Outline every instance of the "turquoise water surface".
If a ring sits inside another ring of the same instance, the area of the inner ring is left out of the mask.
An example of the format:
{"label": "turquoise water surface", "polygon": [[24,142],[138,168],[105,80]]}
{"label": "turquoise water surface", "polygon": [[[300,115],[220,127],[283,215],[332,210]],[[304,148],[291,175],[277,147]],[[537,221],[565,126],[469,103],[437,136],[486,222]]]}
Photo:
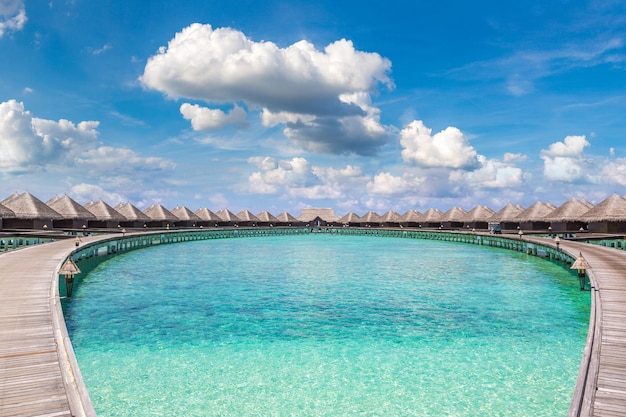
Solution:
{"label": "turquoise water surface", "polygon": [[589,294],[579,291],[576,276],[561,266],[529,255],[492,248],[425,240],[314,234],[293,236],[224,239],[164,245],[119,255],[100,265],[75,289],[74,297],[66,307],[66,321],[84,380],[99,416],[566,416],[586,338],[589,313]]}

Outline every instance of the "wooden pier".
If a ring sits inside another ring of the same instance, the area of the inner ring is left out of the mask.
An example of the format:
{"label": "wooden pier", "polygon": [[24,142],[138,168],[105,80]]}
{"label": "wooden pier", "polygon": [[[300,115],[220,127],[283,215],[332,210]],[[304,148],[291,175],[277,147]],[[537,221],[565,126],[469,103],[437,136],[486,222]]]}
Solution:
{"label": "wooden pier", "polygon": [[[63,319],[58,292],[58,272],[66,258],[77,249],[72,239],[38,245],[0,254],[0,417],[17,416],[64,417],[80,416],[89,417],[96,416],[83,383]],[[553,239],[526,236],[512,237],[472,233],[422,233],[403,230],[376,229],[361,231],[365,235],[449,240],[471,244],[496,246],[537,255],[540,246],[542,255],[566,261],[576,258],[581,253],[592,268],[587,271],[592,287],[592,307],[589,332],[569,415],[574,416],[626,416],[626,251],[562,239],[558,249]],[[153,245],[203,239],[302,233],[308,233],[307,229],[256,229],[155,232],[83,238],[82,245],[90,256],[99,256]],[[358,234],[356,229],[333,228],[329,233]]]}

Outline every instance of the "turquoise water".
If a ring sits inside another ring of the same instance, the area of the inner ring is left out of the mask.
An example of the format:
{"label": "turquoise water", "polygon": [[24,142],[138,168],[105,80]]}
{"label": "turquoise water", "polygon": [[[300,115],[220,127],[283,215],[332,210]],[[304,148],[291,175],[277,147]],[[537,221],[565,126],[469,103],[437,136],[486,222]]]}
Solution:
{"label": "turquoise water", "polygon": [[66,321],[84,379],[99,416],[566,416],[584,346],[589,314],[589,294],[579,292],[576,276],[561,266],[519,253],[491,248],[424,240],[325,235],[226,239],[165,245],[119,255],[100,265],[79,285],[66,311]]}

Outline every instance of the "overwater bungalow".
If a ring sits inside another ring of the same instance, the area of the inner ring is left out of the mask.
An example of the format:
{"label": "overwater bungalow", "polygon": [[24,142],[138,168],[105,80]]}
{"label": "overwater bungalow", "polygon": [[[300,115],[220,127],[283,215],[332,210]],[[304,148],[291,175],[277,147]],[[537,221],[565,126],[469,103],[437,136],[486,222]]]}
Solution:
{"label": "overwater bungalow", "polygon": [[317,227],[331,226],[338,223],[339,218],[334,212],[333,208],[303,208],[301,214],[296,218],[301,222],[308,226]]}
{"label": "overwater bungalow", "polygon": [[489,230],[489,225],[490,219],[494,216],[495,212],[487,206],[478,205],[469,211],[463,219],[463,227],[467,229],[478,230]]}
{"label": "overwater bungalow", "polygon": [[83,206],[94,215],[96,219],[88,221],[88,228],[119,228],[123,222],[128,221],[125,217],[108,204],[101,200],[95,202],[91,201]]}
{"label": "overwater bungalow", "polygon": [[179,219],[170,211],[160,204],[154,204],[143,210],[144,214],[150,217],[150,221],[146,222],[146,227],[162,228],[166,228],[173,227]]}
{"label": "overwater bungalow", "polygon": [[95,216],[81,205],[77,202],[66,195],[59,197],[55,197],[45,203],[46,205],[51,208],[62,216],[62,219],[56,220],[53,223],[54,228],[69,229],[82,229],[86,228],[89,220],[95,220]]}
{"label": "overwater bungalow", "polygon": [[348,212],[337,221],[337,222],[343,226],[352,227],[357,227],[361,226],[362,218],[355,213],[353,212]]}
{"label": "overwater bungalow", "polygon": [[544,218],[546,221],[550,222],[550,230],[555,233],[574,232],[587,229],[587,222],[581,217],[590,210],[589,206],[583,202],[573,197],[565,203],[554,210]]}
{"label": "overwater bungalow", "polygon": [[464,219],[468,213],[464,209],[457,207],[453,207],[443,214],[439,220],[440,224],[443,228],[450,229],[459,229],[463,227],[464,223]]}
{"label": "overwater bungalow", "polygon": [[200,226],[207,227],[217,227],[220,221],[222,221],[220,217],[209,209],[207,208],[200,208],[194,212],[201,220],[199,223]]}
{"label": "overwater bungalow", "polygon": [[293,216],[289,213],[285,211],[276,216],[281,226],[292,226],[303,225],[304,223],[299,220],[295,217]]}
{"label": "overwater bungalow", "polygon": [[120,226],[124,228],[140,228],[148,225],[146,224],[151,221],[151,218],[129,202],[121,203],[113,208],[127,219],[124,221],[120,222]]}
{"label": "overwater bungalow", "polygon": [[438,228],[443,227],[440,220],[443,215],[441,211],[435,208],[430,208],[422,214],[421,219],[421,224],[420,222],[421,227],[430,228]]}
{"label": "overwater bungalow", "polygon": [[5,206],[1,204],[0,205],[0,230],[4,229],[3,228],[3,219],[7,218],[8,219],[14,219],[16,216],[14,212]]}
{"label": "overwater bungalow", "polygon": [[171,213],[175,215],[179,219],[173,223],[177,227],[183,227],[187,228],[192,227],[198,227],[202,220],[201,218],[185,206],[178,206],[171,210]]}
{"label": "overwater bungalow", "polygon": [[241,220],[240,225],[245,226],[255,226],[261,221],[255,215],[248,210],[242,210],[235,215]]}
{"label": "overwater bungalow", "polygon": [[401,215],[395,211],[391,210],[390,210],[385,213],[385,214],[381,216],[381,222],[384,227],[400,227]]}
{"label": "overwater bungalow", "polygon": [[279,222],[278,218],[273,215],[267,211],[262,211],[256,215],[259,221],[259,225],[262,226],[274,226],[278,224]]}
{"label": "overwater bungalow", "polygon": [[368,211],[368,212],[364,214],[361,218],[362,225],[366,226],[367,227],[378,227],[382,226],[382,223],[381,216],[377,213],[373,211]]}
{"label": "overwater bungalow", "polygon": [[0,203],[14,213],[15,217],[8,217],[3,219],[3,228],[8,229],[52,229],[54,221],[62,220],[62,216],[43,202],[28,192],[20,194],[16,193],[8,197]]}
{"label": "overwater bungalow", "polygon": [[521,230],[538,231],[548,231],[551,223],[545,219],[556,207],[549,202],[545,203],[538,201],[515,217],[519,224]]}
{"label": "overwater bungalow", "polygon": [[420,224],[422,215],[419,211],[412,209],[406,212],[401,216],[400,221],[401,226],[406,227],[420,227]]}
{"label": "overwater bungalow", "polygon": [[222,209],[216,212],[216,213],[220,220],[217,225],[224,226],[238,226],[241,221],[237,216],[228,210],[226,209]]}
{"label": "overwater bungalow", "polygon": [[500,210],[493,215],[489,220],[489,222],[500,223],[501,230],[506,231],[513,231],[517,230],[520,225],[519,221],[517,220],[517,216],[521,214],[525,210],[522,206],[518,205],[514,205],[510,202]]}
{"label": "overwater bungalow", "polygon": [[612,194],[580,217],[582,220],[587,222],[589,232],[598,233],[626,233],[626,199],[616,194]]}

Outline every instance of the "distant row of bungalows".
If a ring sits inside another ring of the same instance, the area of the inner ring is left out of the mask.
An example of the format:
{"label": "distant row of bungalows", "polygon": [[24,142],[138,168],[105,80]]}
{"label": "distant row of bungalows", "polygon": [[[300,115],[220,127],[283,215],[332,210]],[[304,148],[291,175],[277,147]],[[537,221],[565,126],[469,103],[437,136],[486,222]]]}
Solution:
{"label": "distant row of bungalows", "polygon": [[373,211],[360,216],[352,211],[339,218],[331,208],[305,208],[297,218],[286,212],[275,216],[265,210],[255,215],[246,209],[235,214],[226,209],[213,212],[207,208],[200,208],[194,212],[183,206],[169,210],[157,203],[141,210],[127,202],[113,207],[101,200],[82,205],[66,195],[52,198],[45,203],[28,192],[14,194],[0,202],[0,230],[53,230],[165,228],[264,226],[279,227],[300,226],[319,227],[397,227],[445,229],[489,230],[496,223],[503,232],[528,231],[547,231],[558,233],[583,231],[597,233],[626,233],[626,198],[613,194],[595,206],[583,199],[572,198],[559,207],[539,201],[527,208],[510,203],[497,212],[480,204],[469,211],[454,207],[445,212],[432,208],[422,213],[412,209],[402,215],[392,210],[380,215]]}

